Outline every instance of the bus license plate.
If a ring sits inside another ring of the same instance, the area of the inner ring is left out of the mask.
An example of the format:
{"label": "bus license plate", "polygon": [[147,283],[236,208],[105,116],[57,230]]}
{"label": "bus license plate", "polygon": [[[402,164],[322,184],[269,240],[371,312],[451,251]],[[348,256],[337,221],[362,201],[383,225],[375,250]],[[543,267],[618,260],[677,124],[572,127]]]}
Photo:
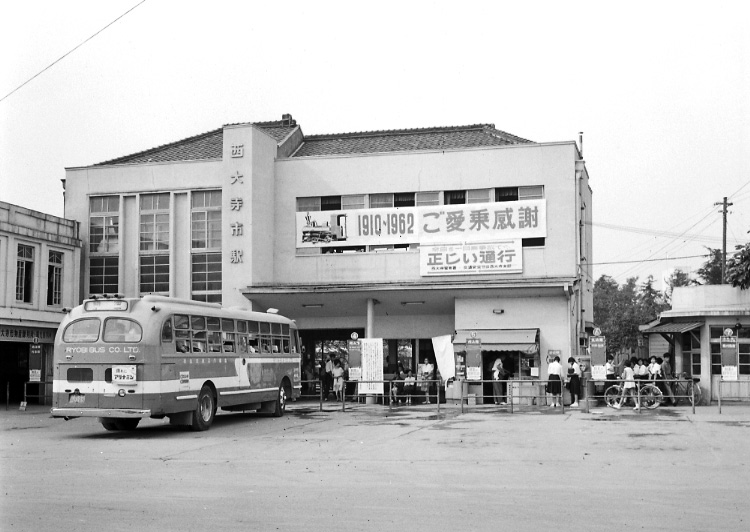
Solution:
{"label": "bus license plate", "polygon": [[136,385],[136,365],[129,365],[127,366],[114,366],[112,373],[112,379],[113,383],[121,385]]}
{"label": "bus license plate", "polygon": [[69,403],[74,404],[81,404],[85,402],[85,395],[83,394],[76,393],[74,394],[70,394],[69,397]]}

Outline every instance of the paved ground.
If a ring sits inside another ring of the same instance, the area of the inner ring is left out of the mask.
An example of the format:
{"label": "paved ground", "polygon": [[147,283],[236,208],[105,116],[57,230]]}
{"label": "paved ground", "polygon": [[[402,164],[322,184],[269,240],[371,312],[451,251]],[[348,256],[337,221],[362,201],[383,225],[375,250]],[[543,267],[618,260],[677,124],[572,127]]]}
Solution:
{"label": "paved ground", "polygon": [[664,408],[642,414],[601,408],[590,412],[550,410],[508,414],[495,407],[478,407],[462,415],[456,407],[444,407],[439,415],[434,406],[395,409],[360,405],[340,413],[334,403],[325,403],[326,412],[319,412],[316,404],[296,403],[284,418],[278,419],[251,414],[220,414],[210,432],[194,433],[148,419],[133,433],[108,433],[90,418],[67,421],[50,419],[45,408],[32,406],[28,412],[0,411],[1,504],[0,527],[3,531],[200,530],[395,530],[584,530],[749,530],[750,526],[750,405],[742,406],[700,407],[694,416],[689,408]]}

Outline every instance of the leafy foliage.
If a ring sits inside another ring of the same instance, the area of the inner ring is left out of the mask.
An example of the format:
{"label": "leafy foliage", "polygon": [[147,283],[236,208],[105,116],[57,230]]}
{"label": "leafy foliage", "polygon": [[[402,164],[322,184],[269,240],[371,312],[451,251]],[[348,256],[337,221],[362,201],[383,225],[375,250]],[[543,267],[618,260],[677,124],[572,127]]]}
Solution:
{"label": "leafy foliage", "polygon": [[655,289],[653,276],[649,276],[647,280],[638,287],[638,277],[628,278],[625,284],[621,286],[609,276],[603,275],[594,283],[594,313],[596,324],[607,338],[607,351],[613,353],[625,349],[636,349],[640,334],[638,326],[653,320],[657,317],[659,313],[669,308],[661,292]]}
{"label": "leafy foliage", "polygon": [[668,279],[667,282],[667,288],[664,294],[664,302],[671,305],[671,299],[674,288],[688,286],[698,283],[691,279],[688,273],[680,269],[675,269]]}
{"label": "leafy foliage", "polygon": [[750,242],[742,246],[737,246],[734,255],[728,260],[727,269],[727,282],[731,283],[733,286],[738,287],[743,290],[750,288]]}
{"label": "leafy foliage", "polygon": [[697,273],[703,282],[698,284],[707,284],[711,285],[716,284],[723,284],[722,273],[723,254],[722,249],[717,249],[706,247],[709,253],[709,257],[702,267],[697,270]]}

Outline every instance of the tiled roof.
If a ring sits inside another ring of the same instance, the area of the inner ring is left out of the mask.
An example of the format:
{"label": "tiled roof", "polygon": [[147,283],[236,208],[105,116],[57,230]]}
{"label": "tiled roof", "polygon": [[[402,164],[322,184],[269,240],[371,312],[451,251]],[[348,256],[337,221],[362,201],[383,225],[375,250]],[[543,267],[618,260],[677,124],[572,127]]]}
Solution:
{"label": "tiled roof", "polygon": [[294,153],[293,157],[336,155],[421,150],[438,150],[529,143],[533,142],[496,129],[493,124],[480,124],[478,125],[364,132],[327,135],[316,135],[306,136],[300,148]]}
{"label": "tiled roof", "polygon": [[[379,131],[307,136],[292,157],[318,156],[424,150],[438,150],[531,143],[527,140],[496,129],[492,123],[478,125]],[[140,152],[98,163],[93,166],[218,159],[222,159],[223,139],[223,128],[214,130]],[[284,139],[298,127],[289,114],[279,121],[252,123],[280,143]]]}
{"label": "tiled roof", "polygon": [[[124,164],[139,164],[151,162],[167,162],[214,159],[221,159],[223,146],[223,128],[214,130],[140,152],[99,163],[93,166]],[[279,142],[285,138],[298,127],[295,123],[285,123],[281,121],[263,122],[253,124]]]}

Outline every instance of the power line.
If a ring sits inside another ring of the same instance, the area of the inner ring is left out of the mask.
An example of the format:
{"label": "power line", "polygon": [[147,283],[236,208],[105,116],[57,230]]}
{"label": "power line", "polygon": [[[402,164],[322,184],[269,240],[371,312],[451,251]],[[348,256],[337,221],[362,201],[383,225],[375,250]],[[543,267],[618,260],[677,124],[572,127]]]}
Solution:
{"label": "power line", "polygon": [[692,233],[692,234],[660,230],[655,230],[631,226],[627,226],[597,222],[587,222],[584,224],[606,229],[639,234],[652,235],[658,237],[678,239],[683,238],[686,240],[692,240],[708,242],[715,242],[721,239],[717,237],[705,236],[698,233]]}
{"label": "power line", "polygon": [[703,254],[698,255],[675,257],[661,258],[651,259],[644,259],[627,261],[623,261],[601,262],[588,264],[591,266],[607,265],[622,264],[627,264],[649,262],[655,262],[666,261],[679,260],[693,258],[707,257],[709,255]]}
{"label": "power line", "polygon": [[17,87],[0,99],[0,103],[50,68],[92,39],[119,20],[145,2],[147,0],[142,0],[138,4],[134,6],[82,42],[59,58],[30,78]]}

